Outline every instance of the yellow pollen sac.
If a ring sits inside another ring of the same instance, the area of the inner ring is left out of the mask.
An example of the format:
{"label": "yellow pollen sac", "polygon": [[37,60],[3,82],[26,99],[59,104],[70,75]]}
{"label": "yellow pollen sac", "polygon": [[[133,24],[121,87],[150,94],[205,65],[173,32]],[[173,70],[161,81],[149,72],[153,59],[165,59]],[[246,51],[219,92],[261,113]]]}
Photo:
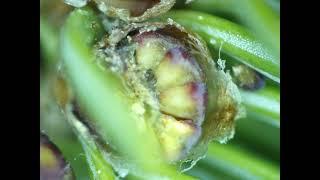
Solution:
{"label": "yellow pollen sac", "polygon": [[181,157],[185,155],[190,148],[196,143],[200,135],[200,131],[199,129],[184,121],[178,121],[174,118],[171,116],[166,115],[162,115],[160,119],[158,135],[165,155],[168,160],[173,162],[180,159]]}

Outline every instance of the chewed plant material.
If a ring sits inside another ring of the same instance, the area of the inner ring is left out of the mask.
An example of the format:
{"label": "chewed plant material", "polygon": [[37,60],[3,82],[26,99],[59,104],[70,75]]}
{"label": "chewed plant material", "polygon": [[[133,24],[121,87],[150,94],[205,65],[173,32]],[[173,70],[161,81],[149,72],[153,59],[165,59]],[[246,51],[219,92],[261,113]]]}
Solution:
{"label": "chewed plant material", "polygon": [[[209,142],[213,140],[225,142],[234,136],[235,121],[241,113],[240,95],[236,85],[232,82],[231,77],[222,70],[218,70],[207,49],[200,37],[187,31],[182,27],[172,21],[163,22],[128,23],[115,28],[108,32],[105,36],[92,47],[96,58],[96,65],[106,71],[112,72],[114,76],[119,77],[128,92],[126,95],[128,99],[133,99],[132,108],[132,115],[137,117],[142,123],[150,125],[154,132],[162,149],[163,155],[167,162],[175,164],[192,160],[196,161],[203,157]],[[104,132],[100,130],[99,125],[94,119],[83,118],[97,136],[101,138]]]}
{"label": "chewed plant material", "polygon": [[[146,23],[130,25],[123,28],[127,30],[127,34],[116,43],[109,43],[113,46],[106,47],[106,49],[114,49],[113,53],[120,55],[126,53],[127,57],[123,58],[126,69],[124,72],[124,80],[134,92],[145,92],[142,94],[136,94],[140,98],[154,110],[160,112],[160,117],[153,122],[155,130],[161,138],[160,142],[170,161],[176,161],[186,158],[194,147],[203,143],[208,143],[212,138],[221,141],[225,141],[231,138],[234,132],[234,121],[239,111],[240,97],[236,87],[230,80],[229,76],[222,71],[217,70],[213,61],[204,44],[199,37],[188,32],[179,25],[170,21],[167,23]],[[166,134],[166,127],[172,126],[168,123],[173,123],[180,124],[175,131],[176,135]],[[111,34],[110,38],[117,36],[117,34]],[[174,145],[165,143],[173,141]],[[113,56],[106,54],[107,58]],[[108,50],[105,52],[112,52]]]}

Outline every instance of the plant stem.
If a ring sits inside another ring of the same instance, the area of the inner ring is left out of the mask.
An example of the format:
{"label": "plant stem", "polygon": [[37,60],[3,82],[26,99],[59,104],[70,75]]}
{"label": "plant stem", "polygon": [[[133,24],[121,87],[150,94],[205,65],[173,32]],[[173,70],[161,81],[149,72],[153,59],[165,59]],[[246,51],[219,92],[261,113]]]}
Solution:
{"label": "plant stem", "polygon": [[217,50],[222,46],[221,51],[233,57],[244,64],[245,64],[261,73],[262,74],[276,82],[280,83],[280,66],[279,59],[273,56],[271,52],[248,31],[244,28],[227,20],[208,14],[195,11],[178,10],[174,11],[170,11],[161,18],[170,18],[190,30],[198,34],[207,42],[208,46]]}
{"label": "plant stem", "polygon": [[42,60],[46,61],[45,64],[49,67],[55,64],[58,60],[59,54],[58,49],[59,51],[58,44],[58,34],[52,26],[42,17],[40,17],[40,42],[41,52],[43,53],[44,57]]}
{"label": "plant stem", "polygon": [[280,24],[279,13],[273,9],[271,5],[279,5],[279,2],[268,0],[241,0],[243,1],[235,0],[199,0],[191,3],[187,7],[194,10],[202,11],[210,13],[216,13],[220,14],[223,13],[227,14],[232,17],[238,22],[246,26],[256,33],[260,39],[264,40],[269,46],[277,55],[279,58],[280,42]]}
{"label": "plant stem", "polygon": [[237,122],[235,139],[245,142],[249,146],[268,155],[276,160],[280,159],[280,94],[279,86],[271,85],[268,82],[265,87],[257,91],[252,92],[243,90],[240,91],[242,96],[243,103],[246,107],[247,117],[243,119],[239,119]]}
{"label": "plant stem", "polygon": [[279,167],[272,163],[268,161],[263,159],[258,156],[247,150],[234,145],[214,143],[210,144],[206,158],[200,161],[198,165],[192,170],[188,173],[194,174],[193,170],[203,169],[207,169],[207,171],[212,173],[212,174],[220,176],[219,179],[260,179],[258,178],[267,179],[280,179]]}
{"label": "plant stem", "polygon": [[280,92],[279,87],[277,87],[268,85],[263,88],[259,90],[255,91],[252,91],[240,90],[242,97],[243,103],[246,107],[247,111],[249,111],[257,113],[262,114],[267,117],[271,117],[269,118],[274,120],[273,121],[269,121],[266,123],[270,123],[276,127],[280,128]]}
{"label": "plant stem", "polygon": [[111,180],[115,179],[115,176],[111,167],[107,162],[103,156],[103,152],[97,147],[93,138],[91,137],[89,132],[87,128],[80,122],[71,115],[71,113],[67,113],[69,123],[77,136],[84,150],[88,164],[89,164],[91,175],[93,180],[100,179],[107,180]]}

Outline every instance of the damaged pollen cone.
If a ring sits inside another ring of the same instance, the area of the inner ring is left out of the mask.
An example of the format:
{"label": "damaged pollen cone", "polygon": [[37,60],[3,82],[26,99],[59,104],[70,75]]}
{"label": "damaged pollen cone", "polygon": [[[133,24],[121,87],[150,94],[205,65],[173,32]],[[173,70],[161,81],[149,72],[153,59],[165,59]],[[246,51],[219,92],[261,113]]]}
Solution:
{"label": "damaged pollen cone", "polygon": [[176,162],[188,159],[196,159],[200,157],[206,146],[213,139],[224,142],[232,137],[234,133],[234,122],[239,112],[240,100],[240,96],[236,85],[232,83],[230,76],[217,69],[206,48],[202,41],[195,35],[189,33],[180,26],[173,23],[140,23],[123,27],[127,31],[122,31],[123,38],[114,38],[120,35],[115,31],[108,37],[110,41],[108,46],[99,49],[100,55],[110,60],[113,57],[121,57],[121,63],[110,63],[114,66],[118,64],[124,67],[105,67],[112,69],[124,69],[115,73],[121,74],[122,79],[127,86],[144,105],[144,112],[149,112],[152,114],[144,120],[151,124],[159,140],[165,156],[169,162]]}
{"label": "damaged pollen cone", "polygon": [[[224,143],[234,136],[235,120],[239,118],[243,112],[240,93],[229,74],[218,68],[211,56],[203,40],[197,35],[190,32],[171,20],[167,22],[145,22],[125,23],[120,26],[116,26],[110,29],[102,26],[98,26],[98,19],[105,24],[113,24],[108,16],[92,16],[97,12],[81,9],[73,14],[69,23],[71,27],[80,23],[71,21],[79,16],[85,26],[87,34],[83,34],[84,39],[90,38],[95,43],[89,44],[90,50],[95,61],[90,60],[90,65],[104,72],[103,76],[116,81],[107,81],[111,93],[109,97],[116,97],[120,105],[116,107],[120,109],[123,107],[134,123],[138,124],[135,130],[139,131],[145,127],[149,127],[154,135],[160,153],[168,163],[179,164],[189,161],[196,161],[202,158],[206,152],[209,143],[214,140]],[[108,142],[111,151],[116,151],[107,135],[108,127],[104,126],[106,120],[95,118],[82,105],[91,99],[85,99],[82,103],[73,97],[68,102],[79,110],[77,117],[89,127],[91,132],[100,142]],[[128,1],[114,1],[96,0],[96,2],[113,3],[120,7],[125,7],[129,5]],[[160,1],[138,1],[142,3],[159,3],[155,7],[163,2],[171,2],[162,0]],[[72,60],[76,62],[79,58],[72,59],[68,53],[64,58],[66,63]],[[91,32],[91,19],[94,19],[95,31]],[[82,81],[78,81],[77,88],[82,87]],[[66,64],[66,68],[72,70],[73,66]],[[143,14],[133,18],[143,17],[148,10]],[[79,26],[75,26],[74,31],[78,32]],[[112,102],[104,102],[112,107]],[[113,8],[109,6],[110,9],[105,9],[106,13]],[[79,76],[72,74],[74,79]],[[115,10],[112,15],[118,15]],[[73,102],[79,102],[75,107]],[[138,15],[134,12],[129,15]],[[146,5],[140,7],[150,7]],[[119,2],[125,3],[120,5]],[[78,90],[70,88],[74,91]]]}

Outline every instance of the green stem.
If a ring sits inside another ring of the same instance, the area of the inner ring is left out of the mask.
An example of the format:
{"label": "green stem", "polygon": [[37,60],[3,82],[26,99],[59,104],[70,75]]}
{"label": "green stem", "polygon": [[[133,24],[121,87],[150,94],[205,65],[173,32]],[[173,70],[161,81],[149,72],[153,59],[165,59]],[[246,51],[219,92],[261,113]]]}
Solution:
{"label": "green stem", "polygon": [[115,179],[115,176],[111,167],[107,162],[104,157],[103,152],[99,149],[95,143],[94,139],[90,136],[89,130],[80,122],[71,115],[71,113],[66,113],[68,114],[68,118],[67,118],[70,123],[69,123],[77,136],[83,148],[91,171],[90,170],[91,174],[93,180],[100,179],[107,180],[111,180]]}
{"label": "green stem", "polygon": [[177,4],[174,6],[178,9],[185,10],[187,9],[199,11],[209,13],[211,13],[220,17],[222,17],[234,22],[238,23],[239,21],[233,12],[233,8],[232,6],[233,0],[195,0],[188,4],[185,4],[185,0],[177,0]]}
{"label": "green stem", "polygon": [[222,51],[261,73],[276,82],[280,83],[280,66],[279,59],[275,58],[266,47],[262,44],[249,32],[244,28],[227,20],[204,13],[194,11],[178,10],[176,11],[171,11],[164,15],[163,18],[170,18],[190,30],[200,35],[207,43],[211,48],[219,49],[222,45]]}
{"label": "green stem", "polygon": [[273,10],[279,14],[280,14],[280,0],[265,0],[268,5],[269,3],[269,5]]}
{"label": "green stem", "polygon": [[235,0],[200,0],[192,2],[188,7],[191,9],[212,13],[223,13],[227,14],[235,19],[242,24],[246,25],[248,27],[252,30],[273,49],[275,53],[279,56],[280,44],[280,22],[279,13],[273,10],[269,3],[271,3],[274,5],[279,5],[279,2],[277,3],[273,1],[259,0],[241,0],[243,1]]}
{"label": "green stem", "polygon": [[246,0],[241,2],[236,0],[234,6],[237,11],[235,12],[247,26],[251,28],[259,37],[270,46],[279,58],[280,50],[280,18],[272,9],[264,0]]}
{"label": "green stem", "polygon": [[272,121],[268,121],[268,123],[270,123],[276,127],[280,128],[280,92],[279,87],[267,85],[265,87],[261,89],[256,91],[252,91],[240,90],[242,97],[243,103],[246,107],[247,111],[249,111],[257,113],[262,114],[265,116],[270,117],[270,119],[274,119]]}
{"label": "green stem", "polygon": [[280,127],[270,123],[270,122],[274,121],[278,121],[277,119],[273,119],[267,116],[264,116],[258,113],[247,111],[247,118],[237,120],[236,129],[235,141],[240,142],[253,149],[277,161],[280,160]]}
{"label": "green stem", "polygon": [[278,86],[270,85],[268,82],[264,88],[253,92],[241,90],[242,99],[247,111],[247,117],[243,119],[239,119],[237,122],[235,139],[239,139],[240,141],[244,142],[254,149],[268,155],[274,159],[279,161],[280,155],[280,95],[280,91]]}
{"label": "green stem", "polygon": [[59,50],[58,46],[59,42],[58,43],[59,38],[58,33],[43,17],[40,17],[40,42],[41,52],[42,52],[44,56],[43,60],[47,61],[45,62],[46,66],[50,67],[58,61],[59,53],[58,49]]}
{"label": "green stem", "polygon": [[78,101],[88,115],[89,119],[95,124],[96,130],[105,141],[125,157],[133,161],[144,173],[145,178],[162,176],[166,176],[177,179],[193,179],[193,178],[179,173],[172,167],[165,164],[156,138],[148,123],[141,127],[141,123],[146,123],[132,115],[132,107],[134,100],[129,98],[127,90],[122,83],[120,78],[114,73],[108,70],[104,70],[95,63],[96,59],[92,47],[97,40],[100,40],[104,32],[99,18],[92,10],[88,8],[74,10],[67,20],[62,33],[62,53],[66,72],[71,83],[71,86],[75,93]]}
{"label": "green stem", "polygon": [[234,145],[213,143],[209,147],[207,155],[205,159],[201,160],[197,166],[192,170],[188,173],[193,174],[193,170],[202,169],[208,169],[208,171],[217,176],[221,177],[216,179],[268,179],[272,180],[280,178],[279,167],[271,162],[256,155],[250,151]]}

